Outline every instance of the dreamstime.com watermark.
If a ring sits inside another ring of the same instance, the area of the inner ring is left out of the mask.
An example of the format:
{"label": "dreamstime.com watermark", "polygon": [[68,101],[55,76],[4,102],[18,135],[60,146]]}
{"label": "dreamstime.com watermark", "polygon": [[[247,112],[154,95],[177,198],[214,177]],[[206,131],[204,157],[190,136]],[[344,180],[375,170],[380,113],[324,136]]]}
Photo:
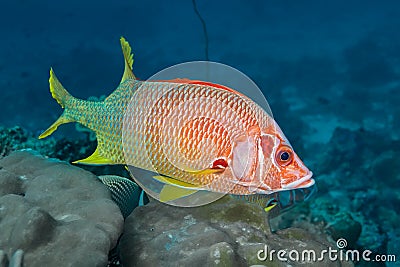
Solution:
{"label": "dreamstime.com watermark", "polygon": [[330,247],[319,252],[312,250],[305,250],[299,251],[295,249],[287,250],[282,249],[278,250],[269,249],[267,245],[262,249],[257,252],[257,256],[258,260],[263,261],[272,261],[277,260],[285,262],[287,261],[308,262],[318,262],[327,260],[332,261],[348,261],[357,262],[362,260],[365,261],[388,262],[396,262],[396,255],[376,254],[374,256],[371,250],[358,251],[360,250],[344,250],[347,246],[347,240],[343,238],[339,238],[336,243],[337,249]]}

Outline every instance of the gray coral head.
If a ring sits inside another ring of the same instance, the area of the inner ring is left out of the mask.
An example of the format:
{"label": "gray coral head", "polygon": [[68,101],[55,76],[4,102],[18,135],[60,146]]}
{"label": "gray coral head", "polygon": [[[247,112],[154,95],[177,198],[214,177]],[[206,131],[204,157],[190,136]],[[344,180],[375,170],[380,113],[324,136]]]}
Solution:
{"label": "gray coral head", "polygon": [[23,259],[24,251],[20,249],[17,249],[12,255],[10,259],[8,259],[7,254],[2,250],[0,250],[0,266],[3,267],[22,267],[23,265]]}

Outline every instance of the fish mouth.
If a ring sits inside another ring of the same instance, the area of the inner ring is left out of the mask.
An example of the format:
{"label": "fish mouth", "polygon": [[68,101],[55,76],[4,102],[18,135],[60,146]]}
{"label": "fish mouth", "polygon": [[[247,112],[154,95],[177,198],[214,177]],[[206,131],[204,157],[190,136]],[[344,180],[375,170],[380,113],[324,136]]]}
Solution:
{"label": "fish mouth", "polygon": [[310,170],[310,173],[300,179],[295,181],[288,184],[282,185],[282,189],[291,189],[306,188],[311,186],[315,184],[315,180],[311,178],[313,174]]}

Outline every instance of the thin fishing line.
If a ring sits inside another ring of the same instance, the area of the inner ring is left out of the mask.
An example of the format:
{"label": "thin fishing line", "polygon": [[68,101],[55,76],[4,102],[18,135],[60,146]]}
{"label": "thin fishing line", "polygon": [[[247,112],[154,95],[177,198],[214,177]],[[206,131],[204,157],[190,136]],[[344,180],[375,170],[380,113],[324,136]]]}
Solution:
{"label": "thin fishing line", "polygon": [[192,0],[192,4],[193,4],[194,11],[199,19],[202,25],[204,35],[205,39],[205,56],[207,61],[209,61],[208,46],[209,46],[208,42],[209,42],[208,38],[208,34],[206,24],[204,20],[199,12],[197,7],[196,0]]}

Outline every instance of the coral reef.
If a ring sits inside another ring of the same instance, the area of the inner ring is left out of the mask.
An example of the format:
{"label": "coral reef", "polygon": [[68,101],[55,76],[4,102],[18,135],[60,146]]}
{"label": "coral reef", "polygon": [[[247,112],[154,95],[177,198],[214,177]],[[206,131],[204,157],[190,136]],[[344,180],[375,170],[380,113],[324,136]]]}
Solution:
{"label": "coral reef", "polygon": [[34,138],[31,133],[27,131],[19,126],[17,126],[10,128],[5,128],[0,126],[0,157],[6,156],[12,152],[20,149],[29,148],[33,149],[40,152],[42,154],[47,155],[52,153],[57,142],[53,139],[46,140],[46,142],[38,142],[37,138]]}
{"label": "coral reef", "polygon": [[6,254],[3,250],[0,250],[0,267],[22,267],[23,265],[23,254],[24,254],[23,250],[17,249],[11,257],[9,260]]}
{"label": "coral reef", "polygon": [[[388,137],[385,131],[381,132],[377,131],[372,132],[361,128],[354,130],[337,127],[321,159],[317,164],[317,169],[321,173],[319,181],[320,194],[324,197],[324,201],[314,200],[314,216],[324,217],[324,221],[331,225],[335,219],[331,216],[340,213],[350,213],[352,218],[362,224],[362,231],[358,240],[353,237],[348,236],[352,241],[357,240],[356,245],[352,242],[355,247],[366,248],[378,253],[385,253],[388,233],[391,233],[400,219],[399,212],[400,195],[392,189],[400,186],[400,166],[397,159],[400,155],[396,148],[400,146],[399,140]],[[351,223],[345,226],[350,227]],[[359,232],[358,230],[350,234]]]}
{"label": "coral reef", "polygon": [[[336,244],[331,244],[327,241],[327,237],[322,234],[314,235],[309,231],[293,228],[285,229],[273,234],[269,231],[267,215],[259,206],[241,201],[227,196],[217,201],[205,206],[194,208],[180,208],[163,204],[152,200],[148,205],[136,208],[125,222],[124,233],[120,242],[121,259],[124,266],[246,266],[258,264],[262,266],[286,266],[290,262],[290,266],[303,266],[307,262],[286,261],[263,259],[263,252],[259,260],[257,254],[267,246],[269,250],[282,250],[288,251],[296,250],[300,253],[304,250],[313,249],[317,253],[330,246],[336,249]],[[322,266],[353,266],[350,262],[329,261],[327,257],[323,262],[308,262],[307,265]]]}
{"label": "coral reef", "polygon": [[[39,152],[41,154],[53,158],[55,158],[69,162],[85,158],[92,154],[96,147],[96,142],[91,140],[89,134],[85,138],[72,140],[67,138],[56,139],[52,138],[48,138],[45,140],[38,140],[37,135],[36,136],[22,128],[18,126],[10,128],[4,128],[0,126],[0,158],[6,156],[12,152],[22,149],[29,148]],[[97,175],[105,175],[109,174],[122,176],[125,177],[129,177],[129,173],[120,165],[113,165],[97,167],[97,166],[82,165],[81,168],[88,170]]]}
{"label": "coral reef", "polygon": [[12,152],[9,156],[0,160],[0,247],[6,255],[20,255],[18,249],[23,250],[23,257],[26,266],[65,266],[65,260],[68,259],[68,266],[107,266],[109,251],[115,246],[122,231],[123,223],[123,217],[118,207],[111,199],[111,194],[107,187],[94,175],[86,171],[57,160],[48,159],[28,151]]}
{"label": "coral reef", "polygon": [[[181,209],[164,205],[154,201],[148,205],[136,209],[126,222],[121,244],[109,253],[109,266],[121,266],[120,255],[125,266],[134,262],[168,264],[168,260],[177,257],[181,263],[195,265],[196,257],[204,257],[211,265],[218,261],[231,265],[230,260],[239,266],[250,264],[269,265],[273,263],[251,261],[245,251],[252,253],[262,244],[266,244],[272,248],[282,248],[275,243],[286,244],[287,233],[293,237],[300,233],[305,243],[314,246],[314,242],[333,243],[339,238],[345,238],[348,242],[348,249],[370,249],[375,254],[399,254],[398,246],[400,235],[398,230],[400,194],[395,190],[399,185],[399,165],[396,159],[400,156],[398,151],[399,143],[397,139],[388,137],[384,132],[336,127],[327,145],[322,148],[317,146],[308,146],[305,153],[318,153],[313,164],[319,190],[318,194],[312,201],[301,204],[271,222],[274,229],[284,229],[271,236],[264,212],[244,202],[219,202],[212,205],[196,209]],[[68,161],[84,158],[93,152],[96,144],[87,138],[72,141],[66,138],[60,139],[37,140],[35,136],[20,127],[0,128],[0,149],[5,157],[15,150],[31,147],[47,155]],[[98,178],[76,167],[52,160],[54,164],[79,172],[79,176],[84,174],[93,177],[83,181],[100,180],[111,190],[111,197],[121,209],[124,219],[137,206],[141,190],[132,181],[115,175],[128,177],[126,170],[120,166],[80,166],[96,174]],[[32,168],[42,168],[36,161],[18,162],[22,172],[16,175],[4,167],[0,171],[0,197],[5,195],[25,199],[31,197],[25,187],[33,181]],[[26,211],[24,215],[15,213],[25,220],[32,219],[59,230],[59,226],[54,226],[54,214],[31,200],[22,205]],[[18,261],[15,257],[29,257],[30,252],[24,250],[24,254],[15,254],[16,250],[24,247],[14,247],[10,250],[0,245],[0,263],[13,260]],[[37,189],[35,195],[41,193],[44,198],[49,194],[49,186],[56,182],[51,179],[52,183]],[[380,266],[375,262],[360,262],[357,266]],[[90,189],[83,185],[81,195],[91,195]],[[71,205],[75,200],[69,200],[60,206]],[[5,244],[5,238],[0,232],[0,243]],[[149,254],[154,249],[161,252],[155,255]],[[247,238],[246,242],[238,238],[239,234]],[[202,248],[195,253],[195,243]],[[104,249],[103,260],[108,253]],[[185,254],[178,254],[180,248]],[[305,229],[305,233],[295,228]],[[40,159],[47,164],[49,160]],[[75,180],[69,177],[65,181]],[[396,266],[394,262],[387,265]],[[2,162],[9,160],[7,156]],[[146,240],[154,236],[154,240]]]}

